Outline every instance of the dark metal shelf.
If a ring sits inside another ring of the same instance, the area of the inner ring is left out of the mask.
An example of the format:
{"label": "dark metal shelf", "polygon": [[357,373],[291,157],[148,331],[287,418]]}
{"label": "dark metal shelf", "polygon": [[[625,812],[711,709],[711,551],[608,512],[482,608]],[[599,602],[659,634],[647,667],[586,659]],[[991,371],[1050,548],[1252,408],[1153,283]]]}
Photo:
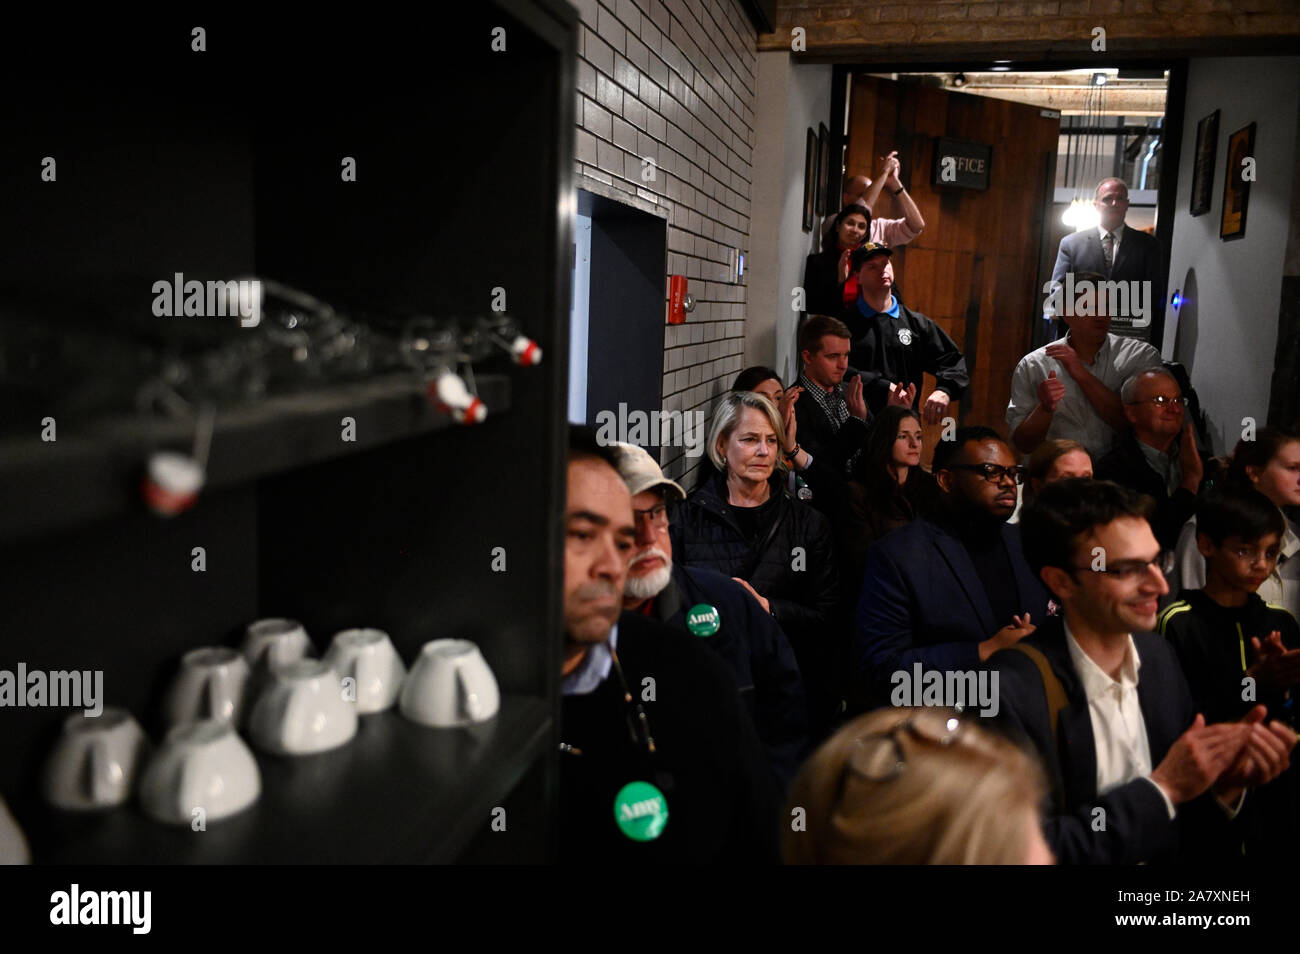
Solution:
{"label": "dark metal shelf", "polygon": [[[386,443],[460,425],[431,405],[412,374],[396,373],[370,380],[271,398],[217,415],[204,492],[235,486],[278,473],[378,447]],[[164,449],[189,451],[193,442],[193,424],[159,418],[135,417],[100,421],[86,427],[90,434],[76,434],[72,422],[59,421],[60,438],[52,443],[30,438],[0,440],[0,543],[73,527],[89,521],[129,512],[144,512],[138,487],[149,452]],[[477,390],[489,410],[489,418],[509,410],[511,390],[507,375],[478,375]],[[342,417],[355,418],[355,441],[342,441]]]}
{"label": "dark metal shelf", "polygon": [[411,723],[394,710],[362,718],[357,737],[339,749],[311,756],[288,758],[256,754],[263,781],[260,801],[240,815],[212,822],[205,831],[161,825],[144,816],[135,804],[106,814],[85,816],[45,809],[44,817],[26,825],[37,864],[297,864],[448,863],[454,861],[473,837],[491,826],[493,807],[500,805],[532,765],[553,744],[551,704],[541,697],[504,695],[500,713],[490,722],[466,729],[431,729]]}

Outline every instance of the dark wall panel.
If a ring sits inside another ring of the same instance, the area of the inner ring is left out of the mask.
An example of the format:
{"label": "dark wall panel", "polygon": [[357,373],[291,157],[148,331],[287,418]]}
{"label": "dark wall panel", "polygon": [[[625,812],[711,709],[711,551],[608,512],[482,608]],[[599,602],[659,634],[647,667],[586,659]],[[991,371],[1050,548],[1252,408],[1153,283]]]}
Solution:
{"label": "dark wall panel", "polygon": [[666,229],[664,219],[629,208],[612,213],[599,203],[592,213],[592,238],[588,346],[587,417],[591,424],[602,409],[617,413],[619,403],[626,403],[629,410],[653,411],[661,408],[665,309],[664,294],[666,267]]}

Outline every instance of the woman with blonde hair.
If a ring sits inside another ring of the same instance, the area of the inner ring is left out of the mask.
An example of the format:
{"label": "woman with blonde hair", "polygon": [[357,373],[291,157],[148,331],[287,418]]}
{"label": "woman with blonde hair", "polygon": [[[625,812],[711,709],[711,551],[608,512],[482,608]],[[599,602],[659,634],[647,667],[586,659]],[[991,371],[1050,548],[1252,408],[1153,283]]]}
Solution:
{"label": "woman with blonde hair", "polygon": [[786,819],[795,819],[802,808],[804,826],[788,824],[782,835],[782,858],[789,864],[1054,864],[1042,832],[1039,811],[1045,793],[1041,770],[1029,755],[1001,736],[978,725],[978,717],[935,708],[885,708],[861,716],[837,731],[805,764],[790,789]]}
{"label": "woman with blonde hair", "polygon": [[823,515],[788,492],[783,477],[784,426],[775,405],[755,392],[732,392],[724,396],[716,407],[708,440],[708,454],[714,466],[682,505],[670,529],[674,559],[683,565],[709,568],[735,580],[783,627],[797,658],[808,698],[810,727],[816,739],[828,732],[841,699],[837,675],[847,646],[836,616],[838,585],[830,526]]}

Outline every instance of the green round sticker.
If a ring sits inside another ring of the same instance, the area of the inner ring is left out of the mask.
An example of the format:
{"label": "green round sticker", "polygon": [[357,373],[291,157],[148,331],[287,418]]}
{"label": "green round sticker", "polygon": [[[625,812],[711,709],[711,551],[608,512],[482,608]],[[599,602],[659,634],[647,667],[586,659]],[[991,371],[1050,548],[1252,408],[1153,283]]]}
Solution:
{"label": "green round sticker", "polygon": [[669,814],[667,800],[660,790],[652,784],[644,781],[635,781],[627,784],[617,794],[614,803],[614,815],[616,823],[624,835],[632,840],[642,842],[654,840],[662,834],[668,821]]}
{"label": "green round sticker", "polygon": [[688,611],[686,618],[688,630],[693,634],[700,637],[708,637],[713,635],[720,629],[721,623],[720,613],[715,606],[708,604],[697,604]]}

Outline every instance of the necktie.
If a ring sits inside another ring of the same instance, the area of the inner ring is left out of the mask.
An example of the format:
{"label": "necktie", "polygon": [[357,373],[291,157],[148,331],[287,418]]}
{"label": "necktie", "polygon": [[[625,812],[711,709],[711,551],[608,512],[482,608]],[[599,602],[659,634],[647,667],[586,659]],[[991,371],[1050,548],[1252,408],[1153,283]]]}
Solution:
{"label": "necktie", "polygon": [[1111,271],[1113,263],[1114,243],[1114,237],[1113,233],[1108,231],[1102,240],[1102,244],[1105,262],[1105,267],[1108,278]]}

